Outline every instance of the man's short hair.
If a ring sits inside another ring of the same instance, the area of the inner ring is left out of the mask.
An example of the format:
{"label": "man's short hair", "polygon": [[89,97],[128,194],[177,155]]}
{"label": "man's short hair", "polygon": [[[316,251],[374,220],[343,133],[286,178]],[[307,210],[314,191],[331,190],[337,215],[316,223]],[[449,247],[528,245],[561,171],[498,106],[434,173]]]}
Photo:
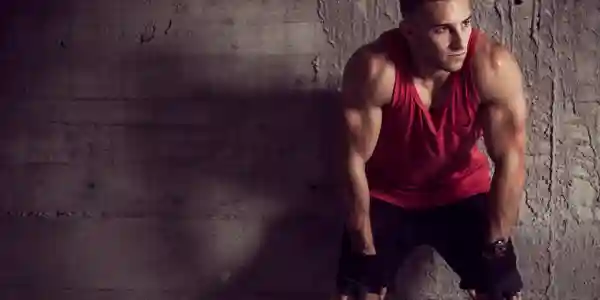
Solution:
{"label": "man's short hair", "polygon": [[403,16],[406,17],[410,15],[419,9],[427,0],[400,0],[400,9]]}
{"label": "man's short hair", "polygon": [[403,16],[404,17],[406,17],[412,14],[417,11],[425,4],[429,2],[445,1],[443,0],[400,0],[400,9]]}

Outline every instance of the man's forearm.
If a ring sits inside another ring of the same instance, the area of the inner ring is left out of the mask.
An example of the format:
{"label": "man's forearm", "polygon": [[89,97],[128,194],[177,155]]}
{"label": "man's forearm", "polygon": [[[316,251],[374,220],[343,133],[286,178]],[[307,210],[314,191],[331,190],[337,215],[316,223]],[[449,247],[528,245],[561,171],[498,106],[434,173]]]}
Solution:
{"label": "man's forearm", "polygon": [[509,238],[512,233],[512,229],[516,225],[518,221],[525,176],[524,157],[515,155],[514,157],[503,159],[497,163],[492,180],[492,184],[490,194],[489,219],[490,224],[488,240],[493,241],[500,238]]}
{"label": "man's forearm", "polygon": [[[347,203],[349,221],[356,222],[367,221],[369,216],[370,201],[368,185],[363,160],[356,158],[350,160],[348,174],[345,189],[346,192],[344,197]],[[357,226],[358,224],[347,224]]]}

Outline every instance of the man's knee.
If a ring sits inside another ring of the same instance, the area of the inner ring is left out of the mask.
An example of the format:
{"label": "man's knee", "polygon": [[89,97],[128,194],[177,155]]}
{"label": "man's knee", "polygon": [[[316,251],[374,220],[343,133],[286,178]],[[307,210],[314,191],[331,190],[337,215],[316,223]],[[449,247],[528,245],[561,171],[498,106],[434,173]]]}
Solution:
{"label": "man's knee", "polygon": [[385,293],[376,294],[372,293],[368,293],[365,299],[366,300],[385,300]]}
{"label": "man's knee", "polygon": [[374,293],[371,293],[367,294],[366,300],[385,300],[385,299],[387,292],[387,288],[383,287],[381,290],[378,294]]}

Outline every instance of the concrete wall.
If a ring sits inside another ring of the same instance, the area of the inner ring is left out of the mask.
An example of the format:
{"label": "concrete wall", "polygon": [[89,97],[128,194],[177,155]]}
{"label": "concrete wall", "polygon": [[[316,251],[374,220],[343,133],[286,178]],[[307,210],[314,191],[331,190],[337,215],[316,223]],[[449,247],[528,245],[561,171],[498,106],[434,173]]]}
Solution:
{"label": "concrete wall", "polygon": [[[345,61],[356,47],[397,23],[400,14],[396,1],[157,0],[63,0],[59,1],[7,0],[0,3],[2,79],[0,86],[0,238],[0,299],[90,300],[107,299],[324,299],[333,284],[341,222],[332,190],[330,155],[334,136],[335,104],[333,93]],[[518,56],[526,76],[531,108],[527,190],[517,239],[526,286],[526,299],[600,299],[599,228],[600,206],[598,202],[600,127],[598,88],[599,3],[592,0],[527,1],[517,8],[506,1],[478,1],[476,20],[482,28],[507,44]],[[454,276],[436,254],[422,248],[399,274],[398,283],[407,299],[462,299]]]}

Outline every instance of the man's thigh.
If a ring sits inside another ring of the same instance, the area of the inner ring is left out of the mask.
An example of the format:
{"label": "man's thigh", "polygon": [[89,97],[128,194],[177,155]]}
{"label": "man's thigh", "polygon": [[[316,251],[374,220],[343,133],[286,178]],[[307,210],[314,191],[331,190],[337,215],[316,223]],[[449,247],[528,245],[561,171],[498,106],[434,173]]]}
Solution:
{"label": "man's thigh", "polygon": [[402,209],[379,200],[372,200],[370,210],[373,236],[376,252],[376,256],[365,256],[352,252],[349,233],[345,231],[343,235],[337,277],[337,290],[339,294],[356,297],[362,294],[380,294],[385,290],[392,291],[394,279],[398,269],[417,243],[417,239],[413,230],[414,226],[404,215]]}
{"label": "man's thigh", "polygon": [[[460,288],[466,290],[472,290],[482,299],[498,300],[509,299],[521,291],[523,284],[517,265],[517,259],[514,247],[511,240],[504,256],[492,259],[484,257],[483,253],[484,247],[487,243],[486,237],[488,224],[486,211],[487,195],[481,194],[465,200],[444,210],[440,210],[434,218],[436,220],[429,237],[430,243],[457,274],[460,278]],[[488,298],[481,298],[484,294]]]}

